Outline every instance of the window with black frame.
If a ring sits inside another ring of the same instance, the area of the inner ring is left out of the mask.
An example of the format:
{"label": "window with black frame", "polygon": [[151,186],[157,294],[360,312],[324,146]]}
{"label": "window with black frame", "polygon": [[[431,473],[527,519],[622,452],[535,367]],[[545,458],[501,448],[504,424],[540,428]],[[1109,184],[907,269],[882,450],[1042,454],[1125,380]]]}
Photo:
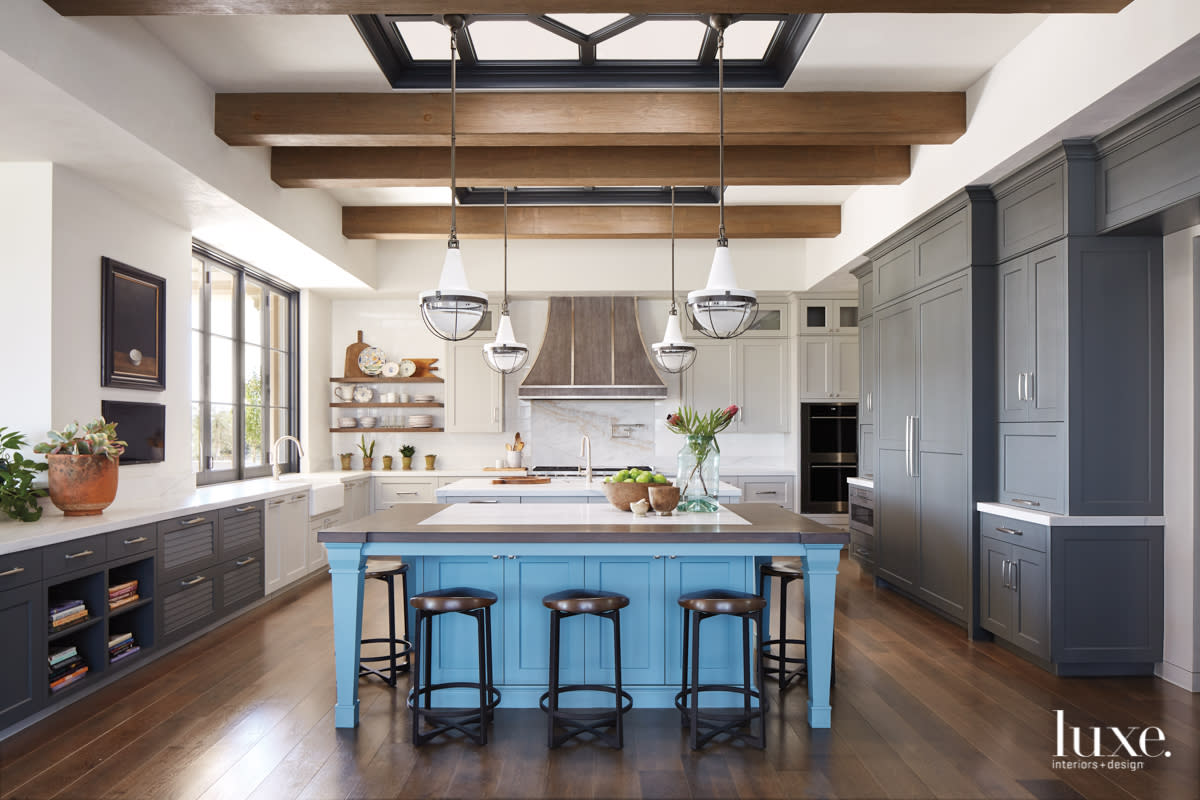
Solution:
{"label": "window with black frame", "polygon": [[[199,485],[270,475],[270,444],[283,434],[295,435],[298,428],[297,380],[298,292],[219,252],[198,245],[193,248],[191,291],[191,365],[192,465]],[[288,449],[285,470],[298,471],[299,467],[294,449]]]}

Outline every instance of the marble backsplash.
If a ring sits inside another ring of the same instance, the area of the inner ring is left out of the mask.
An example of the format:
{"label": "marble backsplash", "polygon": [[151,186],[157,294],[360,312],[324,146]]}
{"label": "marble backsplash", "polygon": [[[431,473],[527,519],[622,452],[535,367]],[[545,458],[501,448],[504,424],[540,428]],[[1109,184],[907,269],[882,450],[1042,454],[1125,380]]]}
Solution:
{"label": "marble backsplash", "polygon": [[580,443],[583,435],[590,436],[594,466],[623,466],[639,464],[655,465],[655,414],[658,403],[644,401],[580,400],[559,401],[539,400],[531,403],[528,465],[574,465],[580,463]]}

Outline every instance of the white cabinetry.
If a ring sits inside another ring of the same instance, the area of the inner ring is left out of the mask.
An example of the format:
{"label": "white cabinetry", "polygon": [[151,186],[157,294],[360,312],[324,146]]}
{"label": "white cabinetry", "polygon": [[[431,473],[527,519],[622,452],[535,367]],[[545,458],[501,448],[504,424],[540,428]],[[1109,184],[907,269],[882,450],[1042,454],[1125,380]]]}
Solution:
{"label": "white cabinetry", "polygon": [[857,336],[836,336],[803,336],[799,337],[800,353],[800,400],[857,400],[859,395],[859,341]]}
{"label": "white cabinetry", "polygon": [[371,498],[371,478],[366,476],[344,482],[343,522],[350,522],[371,514],[373,509]]}
{"label": "white cabinetry", "polygon": [[265,561],[264,589],[267,594],[284,587],[305,574],[309,568],[306,543],[309,535],[308,492],[297,492],[281,497],[267,500],[264,555]]}
{"label": "white cabinetry", "polygon": [[697,343],[697,361],[684,375],[684,402],[701,412],[736,404],[743,410],[728,431],[742,433],[781,433],[789,431],[788,398],[789,375],[788,364],[788,343],[786,339],[739,339]]}
{"label": "white cabinetry", "polygon": [[374,502],[375,511],[382,511],[401,503],[414,503],[421,502],[430,503],[437,502],[435,495],[436,485],[434,478],[416,478],[410,479],[390,478],[376,478]]}
{"label": "white cabinetry", "polygon": [[447,348],[447,378],[445,386],[445,431],[459,433],[504,432],[504,391],[503,376],[489,368],[482,357],[482,342],[477,335],[468,340],[449,344]]}
{"label": "white cabinetry", "polygon": [[327,564],[327,552],[322,543],[318,541],[317,536],[322,531],[350,520],[345,519],[346,505],[341,510],[330,512],[310,518],[306,554],[307,567],[306,572],[311,572],[320,568]]}

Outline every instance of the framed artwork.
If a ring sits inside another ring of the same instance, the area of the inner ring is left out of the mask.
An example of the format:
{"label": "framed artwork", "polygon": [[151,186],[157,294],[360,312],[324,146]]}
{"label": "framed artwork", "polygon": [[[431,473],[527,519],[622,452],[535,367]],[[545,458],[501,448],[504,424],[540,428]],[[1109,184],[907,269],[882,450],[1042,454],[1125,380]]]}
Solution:
{"label": "framed artwork", "polygon": [[102,311],[101,330],[102,364],[101,385],[160,391],[165,390],[165,278],[142,271],[105,256],[102,260]]}

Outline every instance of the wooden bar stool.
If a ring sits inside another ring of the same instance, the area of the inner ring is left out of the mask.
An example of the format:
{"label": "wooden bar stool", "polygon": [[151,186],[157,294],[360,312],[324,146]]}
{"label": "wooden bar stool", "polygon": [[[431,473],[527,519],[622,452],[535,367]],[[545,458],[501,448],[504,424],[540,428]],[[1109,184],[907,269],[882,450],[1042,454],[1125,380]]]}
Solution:
{"label": "wooden bar stool", "polygon": [[[620,609],[629,605],[629,598],[619,593],[581,589],[569,589],[546,595],[541,602],[551,611],[550,624],[549,690],[540,697],[539,706],[547,715],[547,741],[550,748],[557,748],[571,738],[583,733],[590,733],[598,740],[620,750],[623,746],[623,715],[633,707],[632,696],[622,689],[620,627]],[[614,685],[588,684],[559,685],[560,643],[560,623],[563,618],[589,614],[610,619],[613,623],[614,651]],[[612,692],[615,704],[614,709],[581,710],[577,709],[559,710],[559,699],[561,694],[578,691]],[[611,727],[615,729],[612,735],[602,734],[601,729]],[[556,727],[561,727],[566,732],[556,737]]]}
{"label": "wooden bar stool", "polygon": [[[675,695],[675,706],[681,712],[684,723],[690,726],[690,746],[694,751],[721,733],[747,740],[760,749],[765,749],[765,717],[767,706],[763,690],[765,679],[763,668],[763,625],[762,610],[766,604],[762,596],[733,590],[713,589],[682,594],[677,601],[683,609],[683,634],[681,691]],[[717,615],[730,615],[742,618],[743,685],[699,684],[700,621]],[[724,692],[742,695],[742,709],[736,712],[700,711],[699,695],[706,692]],[[750,653],[755,653],[755,690],[751,686]],[[752,620],[756,627],[756,646],[751,646],[749,628]],[[750,735],[756,718],[759,722],[757,736]],[[751,699],[759,699],[758,709],[752,708]],[[689,683],[689,643],[691,679]]]}
{"label": "wooden bar stool", "polygon": [[[415,665],[412,670],[412,687],[407,702],[412,711],[412,744],[419,747],[442,733],[457,730],[481,745],[487,744],[487,727],[492,721],[494,708],[499,704],[501,695],[494,685],[493,672],[491,625],[491,606],[497,602],[497,595],[489,591],[465,587],[455,587],[426,592],[413,596],[409,603],[417,612],[414,634]],[[460,613],[476,618],[478,640],[478,682],[462,682],[432,683],[432,660],[433,618],[446,613]],[[478,689],[478,708],[432,708],[432,694],[436,691],[455,688]],[[421,723],[426,720],[435,726],[433,730],[421,732]],[[473,731],[467,726],[478,726]]]}
{"label": "wooden bar stool", "polygon": [[[787,589],[791,582],[804,579],[802,565],[798,562],[765,563],[760,567],[758,589],[761,596],[767,599],[767,581],[772,578],[780,579],[780,592],[777,617],[779,636],[762,642],[763,657],[768,663],[765,667],[766,674],[777,677],[779,691],[785,691],[795,679],[807,678],[807,645],[805,639],[787,637]],[[787,645],[804,646],[804,657],[787,656]],[[831,663],[831,683],[835,683],[835,670]],[[798,665],[789,671],[788,665]],[[773,647],[778,648],[778,652],[772,652]]]}
{"label": "wooden bar stool", "polygon": [[[408,599],[407,577],[409,566],[398,559],[385,557],[367,559],[364,578],[378,580],[387,584],[389,632],[388,638],[366,638],[361,640],[361,645],[388,644],[388,654],[372,656],[360,656],[360,677],[373,675],[380,678],[391,687],[395,688],[397,673],[408,672],[411,661],[412,643],[405,637],[398,637],[396,629],[395,587],[394,580],[397,575],[401,579],[403,608],[407,609]],[[387,661],[387,666],[375,668],[366,665]],[[404,664],[397,663],[403,658]]]}

